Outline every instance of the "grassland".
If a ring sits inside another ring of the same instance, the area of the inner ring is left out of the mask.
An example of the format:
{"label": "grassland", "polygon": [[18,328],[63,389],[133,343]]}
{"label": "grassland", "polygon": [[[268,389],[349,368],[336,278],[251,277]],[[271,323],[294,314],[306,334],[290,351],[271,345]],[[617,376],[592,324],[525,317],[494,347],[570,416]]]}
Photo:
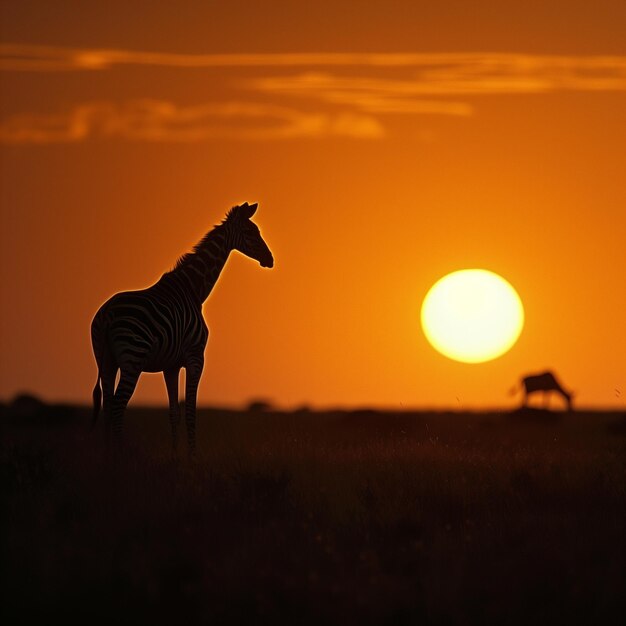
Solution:
{"label": "grassland", "polygon": [[5,511],[2,523],[2,624],[518,624],[623,624],[626,614],[626,415],[614,413],[504,413],[252,412],[202,410],[199,416],[199,456],[195,464],[187,463],[182,445],[180,462],[170,460],[167,410],[132,409],[127,413],[125,454],[110,456],[104,444],[104,429],[88,432],[88,410],[59,407],[24,411],[2,408],[1,480]]}

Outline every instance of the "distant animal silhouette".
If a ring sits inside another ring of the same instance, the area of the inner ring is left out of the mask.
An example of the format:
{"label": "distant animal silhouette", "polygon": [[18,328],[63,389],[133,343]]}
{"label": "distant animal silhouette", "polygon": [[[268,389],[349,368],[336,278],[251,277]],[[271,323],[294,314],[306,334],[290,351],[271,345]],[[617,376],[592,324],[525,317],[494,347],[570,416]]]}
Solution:
{"label": "distant animal silhouette", "polygon": [[[141,372],[163,372],[169,399],[169,411],[172,434],[172,451],[176,451],[180,418],[178,394],[180,368],[186,368],[185,409],[189,454],[194,456],[197,390],[204,364],[204,352],[209,333],[202,314],[202,305],[211,292],[232,250],[237,250],[260,263],[262,267],[273,268],[273,257],[258,228],[251,220],[259,204],[244,204],[231,208],[222,222],[207,233],[191,252],[182,256],[171,271],[167,272],[152,286],[142,290],[118,293],[102,305],[94,317],[91,327],[92,345],[98,368],[98,377],[93,392],[93,428],[97,420],[102,403],[106,420],[112,427],[114,438],[120,440],[124,411],[134,391]],[[120,372],[119,385],[114,389],[118,368]]]}
{"label": "distant animal silhouette", "polygon": [[[541,392],[544,394],[544,402],[547,401],[547,393],[553,391],[561,395],[567,403],[568,410],[572,410],[572,402],[573,394],[565,390],[558,381],[555,376],[551,371],[547,371],[538,374],[530,375],[523,377],[520,382],[524,392],[523,406],[526,407],[528,404],[529,395],[534,393]],[[511,391],[512,395],[518,388],[516,385]]]}

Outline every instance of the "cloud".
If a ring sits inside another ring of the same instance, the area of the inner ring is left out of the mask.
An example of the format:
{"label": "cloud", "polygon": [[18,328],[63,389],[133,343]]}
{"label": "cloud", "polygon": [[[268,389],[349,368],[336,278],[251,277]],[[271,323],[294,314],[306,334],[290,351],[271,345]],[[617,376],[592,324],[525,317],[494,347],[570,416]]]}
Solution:
{"label": "cloud", "polygon": [[[234,102],[181,106],[162,100],[135,100],[121,104],[106,102],[87,102],[61,114],[17,114],[0,122],[0,142],[17,144],[85,141],[89,139],[113,137],[139,141],[202,141],[218,138],[254,140],[338,136],[373,139],[385,136],[384,115],[440,115],[466,117],[473,114],[476,96],[570,92],[626,92],[626,56],[531,55],[514,53],[339,53],[185,54],[106,49],[72,48],[0,43],[0,71],[33,72],[104,71],[122,67],[203,68],[256,68],[249,71],[250,76],[228,86],[239,90]],[[306,110],[294,108],[293,99],[298,99]],[[269,97],[273,104],[255,102]],[[292,74],[284,75],[285,68],[291,68]]]}
{"label": "cloud", "polygon": [[195,142],[221,138],[253,140],[326,137],[333,136],[373,139],[384,136],[384,129],[376,119],[362,114],[350,113],[308,113],[272,105],[233,102],[183,107],[161,100],[137,100],[121,104],[94,102],[81,104],[66,113],[46,115],[25,114],[13,116],[0,123],[0,142],[10,144],[74,143],[99,138],[120,138],[139,141]]}
{"label": "cloud", "polygon": [[305,67],[309,68],[330,67],[359,67],[386,70],[402,68],[415,70],[412,81],[420,93],[441,94],[504,93],[524,93],[557,90],[626,90],[626,56],[613,56],[537,55],[513,53],[261,53],[239,54],[184,54],[111,49],[69,48],[37,45],[0,43],[0,71],[90,71],[111,69],[117,66],[153,66],[179,68],[250,67]]}
{"label": "cloud", "polygon": [[113,49],[73,48],[25,44],[0,44],[0,69],[6,71],[82,71],[111,69],[115,66],[131,65],[182,68],[243,67],[290,67],[304,66],[311,67],[334,66],[404,67],[447,63],[451,61],[461,62],[475,58],[476,54],[375,53],[230,53],[190,54],[151,52]]}
{"label": "cloud", "polygon": [[399,61],[413,62],[401,75],[388,71],[383,75],[349,76],[317,71],[310,71],[293,75],[256,78],[248,81],[248,86],[257,91],[282,97],[296,97],[310,101],[315,100],[329,104],[350,106],[368,114],[431,114],[461,116],[471,116],[475,107],[465,100],[470,97],[491,95],[569,92],[626,91],[626,57],[561,57],[521,55],[517,54],[467,55],[436,55],[400,55]]}
{"label": "cloud", "polygon": [[572,91],[626,91],[626,60],[577,59],[526,57],[518,55],[501,55],[497,58],[479,58],[472,62],[442,64],[413,71],[411,75],[398,78],[340,76],[328,73],[310,72],[290,76],[268,77],[250,80],[248,85],[259,91],[276,95],[315,99],[334,104],[348,104],[371,113],[425,113],[455,115],[470,115],[473,109],[468,103],[452,101],[446,98],[504,94],[527,94]]}
{"label": "cloud", "polygon": [[255,79],[248,82],[251,89],[282,96],[293,96],[320,100],[331,104],[348,105],[370,113],[441,114],[446,115],[467,116],[472,114],[473,108],[468,103],[445,100],[424,99],[420,97],[423,92],[410,80],[390,80],[367,78],[339,77],[328,74],[316,73],[306,73],[294,76]]}

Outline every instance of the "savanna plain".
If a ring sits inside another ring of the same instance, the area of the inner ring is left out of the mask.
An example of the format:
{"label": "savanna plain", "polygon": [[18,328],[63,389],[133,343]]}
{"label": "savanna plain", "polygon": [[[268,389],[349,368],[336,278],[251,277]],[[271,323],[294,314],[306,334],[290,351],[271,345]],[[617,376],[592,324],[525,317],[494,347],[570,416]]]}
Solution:
{"label": "savanna plain", "polygon": [[123,453],[110,453],[102,423],[90,433],[88,408],[46,405],[24,399],[1,407],[1,478],[5,512],[2,517],[3,624],[525,624],[622,624],[626,610],[626,413],[585,411],[562,413],[531,409],[508,412],[391,412],[360,410],[280,412],[259,402],[242,411],[203,408],[198,415],[198,458],[188,463],[183,436],[177,461],[171,457],[167,409],[128,409]]}

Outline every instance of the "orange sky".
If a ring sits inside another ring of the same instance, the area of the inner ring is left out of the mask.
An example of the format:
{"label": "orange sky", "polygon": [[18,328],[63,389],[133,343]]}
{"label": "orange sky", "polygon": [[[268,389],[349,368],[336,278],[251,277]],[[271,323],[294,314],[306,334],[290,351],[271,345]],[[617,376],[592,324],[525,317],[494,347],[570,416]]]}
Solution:
{"label": "orange sky", "polygon": [[[199,402],[239,405],[254,397],[272,398],[279,406],[377,405],[467,408],[513,404],[507,392],[521,374],[552,367],[584,406],[626,408],[626,179],[626,3],[616,2],[560,2],[501,2],[415,2],[400,2],[270,2],[94,3],[7,2],[1,6],[0,91],[0,298],[0,399],[26,389],[55,400],[89,401],[96,374],[89,338],[89,322],[100,304],[116,291],[149,286],[238,201],[260,202],[257,221],[277,261],[271,272],[234,253],[204,309],[211,332]],[[525,305],[526,325],[518,344],[505,356],[482,365],[448,361],[429,346],[419,327],[420,304],[429,287],[446,272],[480,266],[501,274],[516,287]],[[161,376],[143,375],[133,402],[166,404]]]}

